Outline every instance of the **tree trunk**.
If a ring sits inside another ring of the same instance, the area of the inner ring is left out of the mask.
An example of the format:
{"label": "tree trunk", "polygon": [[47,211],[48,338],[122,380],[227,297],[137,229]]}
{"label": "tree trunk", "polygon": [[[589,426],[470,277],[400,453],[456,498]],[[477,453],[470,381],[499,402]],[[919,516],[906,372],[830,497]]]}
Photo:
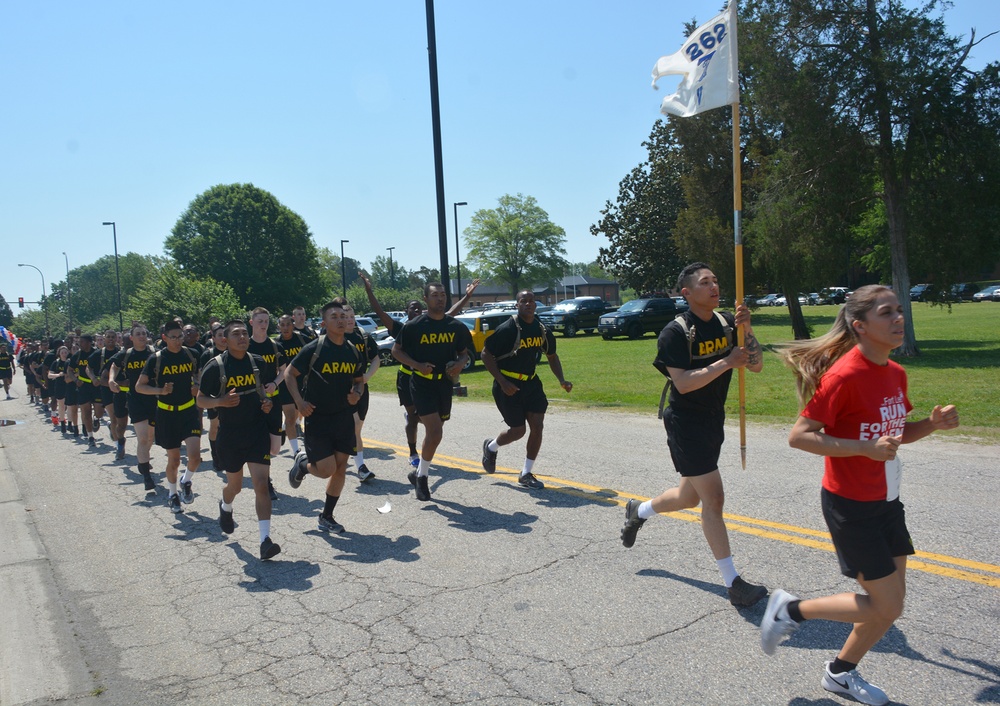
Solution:
{"label": "tree trunk", "polygon": [[901,193],[904,189],[894,180],[891,184],[888,175],[884,175],[885,187],[884,200],[888,223],[893,289],[903,309],[905,319],[903,344],[896,352],[902,356],[911,357],[919,355],[912,318],[912,307],[909,295],[910,283],[908,268],[906,234],[906,219],[904,210],[905,196]]}
{"label": "tree trunk", "polygon": [[782,290],[785,296],[790,315],[793,332],[794,340],[806,340],[810,338],[809,330],[805,322],[797,291],[786,289]]}
{"label": "tree trunk", "polygon": [[879,141],[877,151],[879,165],[884,185],[883,201],[885,205],[889,232],[890,256],[893,280],[893,288],[904,310],[905,323],[903,344],[897,351],[899,355],[912,357],[919,354],[917,347],[911,313],[912,308],[909,298],[910,283],[908,269],[906,239],[906,224],[907,174],[901,174],[898,165],[892,125],[892,118],[887,81],[884,72],[884,59],[876,0],[866,0],[866,21],[868,32],[868,42],[874,87],[873,99],[876,111],[878,135]]}

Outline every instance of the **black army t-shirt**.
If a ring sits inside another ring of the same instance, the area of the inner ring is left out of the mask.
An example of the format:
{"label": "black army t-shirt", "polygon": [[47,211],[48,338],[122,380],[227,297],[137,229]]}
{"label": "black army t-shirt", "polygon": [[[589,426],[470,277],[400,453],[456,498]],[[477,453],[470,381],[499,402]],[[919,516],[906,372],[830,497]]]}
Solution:
{"label": "black army t-shirt", "polygon": [[397,340],[404,351],[417,361],[434,364],[433,375],[446,375],[446,366],[472,345],[471,334],[466,326],[452,317],[446,315],[441,320],[432,319],[425,313],[406,323],[403,327]]}
{"label": "black army t-shirt", "polygon": [[[518,317],[513,316],[497,327],[493,335],[486,339],[484,346],[494,357],[509,356],[497,361],[500,369],[528,376],[534,375],[542,353],[553,355],[556,351],[556,341],[551,331],[544,329],[536,316],[530,325]],[[513,351],[518,332],[518,326],[520,326],[520,339],[516,354],[507,356]]]}
{"label": "black army t-shirt", "polygon": [[[355,346],[346,341],[339,345],[324,337],[312,341],[302,348],[291,364],[300,374],[296,381],[304,399],[315,406],[314,413],[325,414],[334,414],[349,409],[347,397],[353,387],[355,378],[361,377],[367,369],[367,362],[364,357],[359,355]],[[315,362],[311,362],[320,342],[323,343]]]}

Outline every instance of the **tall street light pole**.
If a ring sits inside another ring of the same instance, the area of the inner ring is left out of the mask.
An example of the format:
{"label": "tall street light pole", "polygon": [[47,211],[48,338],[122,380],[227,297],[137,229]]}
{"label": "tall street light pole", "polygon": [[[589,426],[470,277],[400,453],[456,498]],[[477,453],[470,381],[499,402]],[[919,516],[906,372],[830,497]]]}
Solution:
{"label": "tall street light pole", "polygon": [[119,262],[117,246],[116,227],[115,222],[103,222],[104,226],[112,226],[113,230],[115,261],[118,301],[120,325],[120,331],[124,332],[123,315],[122,310],[121,291],[119,267]]}
{"label": "tall street light pole", "polygon": [[68,330],[72,330],[72,317],[71,294],[71,290],[69,274],[68,254],[65,251],[63,252],[66,263],[66,290],[68,313]]}
{"label": "tall street light pole", "polygon": [[459,234],[457,218],[457,208],[460,206],[464,206],[468,205],[467,202],[453,202],[455,231],[456,253],[456,270],[457,284],[456,293],[459,298],[462,296],[460,258],[459,243]]}
{"label": "tall street light pole", "polygon": [[389,261],[390,271],[391,285],[392,289],[395,289],[394,276],[393,262],[392,257],[395,246],[390,247],[386,248],[389,253]]}
{"label": "tall street light pole", "polygon": [[341,245],[341,254],[342,276],[343,295],[346,300],[346,264],[344,254],[344,244],[350,242],[349,240],[343,239],[340,241]]}
{"label": "tall street light pole", "polygon": [[45,284],[44,275],[38,267],[30,264],[18,264],[18,267],[30,267],[37,270],[42,280],[42,298],[38,301],[42,304],[45,316],[46,339],[50,336],[48,312],[48,301],[45,295]]}

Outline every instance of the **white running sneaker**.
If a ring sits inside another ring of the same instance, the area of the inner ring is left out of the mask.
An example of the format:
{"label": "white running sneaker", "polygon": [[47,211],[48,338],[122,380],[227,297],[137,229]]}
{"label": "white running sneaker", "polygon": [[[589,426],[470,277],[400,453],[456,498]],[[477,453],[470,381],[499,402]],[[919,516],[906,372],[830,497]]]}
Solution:
{"label": "white running sneaker", "polygon": [[787,604],[798,598],[778,588],[770,597],[761,624],[761,647],[766,655],[773,655],[782,638],[789,635],[799,628],[799,624],[792,620],[787,611]]}
{"label": "white running sneaker", "polygon": [[861,677],[856,669],[834,675],[830,670],[832,662],[826,662],[825,673],[822,680],[822,687],[830,692],[847,695],[861,703],[873,706],[882,706],[890,702],[887,696],[880,688],[869,683]]}

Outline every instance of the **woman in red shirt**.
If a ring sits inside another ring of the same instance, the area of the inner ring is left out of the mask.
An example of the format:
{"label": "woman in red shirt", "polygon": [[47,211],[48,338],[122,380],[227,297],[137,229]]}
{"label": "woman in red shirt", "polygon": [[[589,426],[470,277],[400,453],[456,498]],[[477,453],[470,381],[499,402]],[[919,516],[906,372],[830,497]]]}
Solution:
{"label": "woman in red shirt", "polygon": [[853,623],[853,629],[836,658],[827,664],[821,685],[830,692],[846,694],[865,704],[887,704],[885,692],[861,678],[855,667],[900,616],[904,605],[907,556],[914,553],[899,495],[901,468],[896,452],[901,443],[912,443],[939,429],[954,429],[960,424],[955,406],[935,407],[928,418],[918,421],[906,421],[912,407],[907,396],[907,381],[904,369],[889,358],[891,351],[903,344],[904,311],[892,289],[875,285],[858,288],[841,309],[831,331],[817,339],[784,345],[781,354],[795,373],[803,409],[789,436],[790,446],[825,457],[822,497],[823,510],[843,574],[856,579],[865,593],[844,593],[805,601],[779,589],[770,598],[761,627],[761,644],[765,653],[773,654],[781,638],[794,632],[805,619],[822,619]]}

